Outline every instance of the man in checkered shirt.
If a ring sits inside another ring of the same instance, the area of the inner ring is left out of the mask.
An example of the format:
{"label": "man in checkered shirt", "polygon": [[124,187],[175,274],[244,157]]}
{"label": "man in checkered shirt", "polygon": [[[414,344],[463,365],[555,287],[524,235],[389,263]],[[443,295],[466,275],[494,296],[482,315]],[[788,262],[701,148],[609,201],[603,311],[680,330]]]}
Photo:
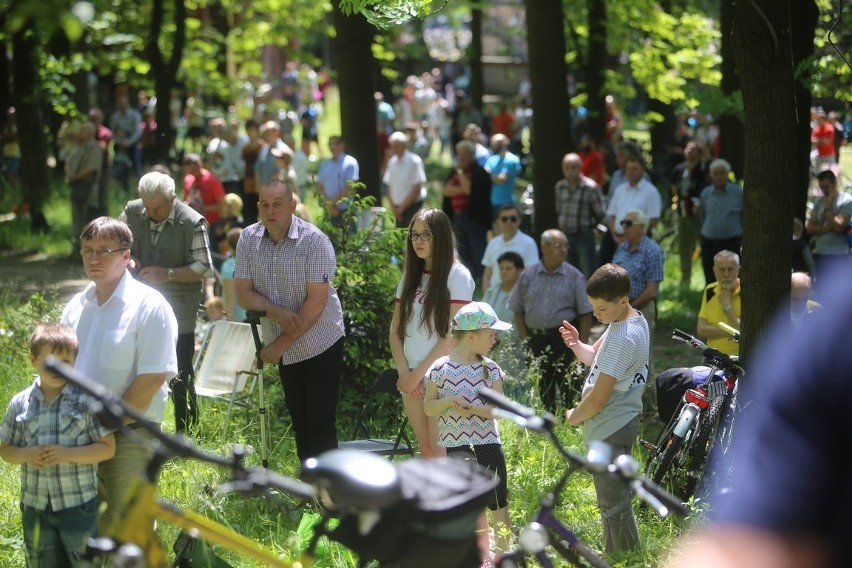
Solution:
{"label": "man in checkered shirt", "polygon": [[261,352],[263,361],[277,364],[295,435],[299,461],[337,447],[336,412],[343,361],[343,344],[344,328],[341,304],[332,283],[336,267],[336,257],[330,241],[318,228],[293,214],[296,207],[292,189],[286,181],[270,180],[261,188],[258,205],[260,222],[245,228],[238,242],[234,277],[239,304],[247,310],[266,312],[266,317],[262,318],[263,335],[266,345]]}

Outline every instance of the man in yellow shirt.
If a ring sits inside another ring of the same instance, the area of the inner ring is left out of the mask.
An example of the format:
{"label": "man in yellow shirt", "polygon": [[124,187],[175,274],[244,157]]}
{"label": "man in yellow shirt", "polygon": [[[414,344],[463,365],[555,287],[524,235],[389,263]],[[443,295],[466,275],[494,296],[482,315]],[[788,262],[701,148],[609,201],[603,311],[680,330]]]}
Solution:
{"label": "man in yellow shirt", "polygon": [[740,329],[741,302],[739,273],[740,267],[739,255],[729,250],[723,250],[715,255],[713,269],[717,281],[706,286],[702,297],[702,301],[698,316],[697,335],[705,341],[707,345],[729,355],[739,355],[739,344],[732,340],[727,332],[718,327],[717,322],[723,322],[736,329]]}

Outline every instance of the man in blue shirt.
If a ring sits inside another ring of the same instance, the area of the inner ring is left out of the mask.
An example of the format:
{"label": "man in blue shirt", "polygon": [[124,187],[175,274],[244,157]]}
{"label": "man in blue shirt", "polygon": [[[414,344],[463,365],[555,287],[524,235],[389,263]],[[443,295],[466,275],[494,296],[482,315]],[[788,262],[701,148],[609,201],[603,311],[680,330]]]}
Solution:
{"label": "man in blue shirt", "polygon": [[511,204],[515,202],[515,184],[521,169],[520,159],[508,149],[510,142],[508,137],[502,134],[495,134],[491,139],[490,145],[494,153],[486,161],[484,167],[491,177],[492,181],[491,199],[492,211],[492,219],[496,220],[497,214],[502,206]]}
{"label": "man in blue shirt", "polygon": [[343,221],[342,213],[348,209],[348,198],[351,192],[348,181],[359,181],[359,164],[355,158],[345,153],[345,143],[340,136],[332,136],[329,140],[329,146],[333,157],[323,162],[320,166],[317,177],[317,186],[324,199],[325,207],[333,222],[337,225],[341,225]]}
{"label": "man in blue shirt", "polygon": [[741,187],[729,181],[730,165],[726,160],[717,159],[710,163],[709,170],[711,183],[701,192],[700,201],[701,237],[701,255],[706,285],[716,281],[713,266],[715,254],[723,250],[729,250],[739,255],[742,243],[743,227],[742,217],[743,207],[743,191]]}

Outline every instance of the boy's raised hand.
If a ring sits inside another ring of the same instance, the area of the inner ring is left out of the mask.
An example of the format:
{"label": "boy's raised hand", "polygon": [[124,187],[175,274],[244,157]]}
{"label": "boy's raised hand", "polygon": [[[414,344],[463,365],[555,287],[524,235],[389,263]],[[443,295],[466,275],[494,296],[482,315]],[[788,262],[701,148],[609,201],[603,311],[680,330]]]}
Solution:
{"label": "boy's raised hand", "polygon": [[563,320],[562,325],[559,330],[561,336],[566,345],[570,348],[580,344],[579,334],[578,330],[566,320]]}

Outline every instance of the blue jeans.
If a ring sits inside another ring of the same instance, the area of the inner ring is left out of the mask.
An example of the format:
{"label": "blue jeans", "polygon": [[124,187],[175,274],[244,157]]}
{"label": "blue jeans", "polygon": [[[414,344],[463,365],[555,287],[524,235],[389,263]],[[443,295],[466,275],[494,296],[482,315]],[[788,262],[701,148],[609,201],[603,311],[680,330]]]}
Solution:
{"label": "blue jeans", "polygon": [[88,561],[84,563],[82,559],[85,553],[87,539],[96,534],[96,524],[98,509],[98,499],[94,498],[81,505],[55,512],[49,507],[44,511],[21,504],[24,537],[26,548],[27,564],[28,568],[56,568],[89,566]]}
{"label": "blue jeans", "polygon": [[580,270],[584,275],[588,279],[597,267],[596,260],[597,255],[595,237],[593,229],[587,229],[567,237],[568,241],[568,254],[567,258],[568,262]]}

